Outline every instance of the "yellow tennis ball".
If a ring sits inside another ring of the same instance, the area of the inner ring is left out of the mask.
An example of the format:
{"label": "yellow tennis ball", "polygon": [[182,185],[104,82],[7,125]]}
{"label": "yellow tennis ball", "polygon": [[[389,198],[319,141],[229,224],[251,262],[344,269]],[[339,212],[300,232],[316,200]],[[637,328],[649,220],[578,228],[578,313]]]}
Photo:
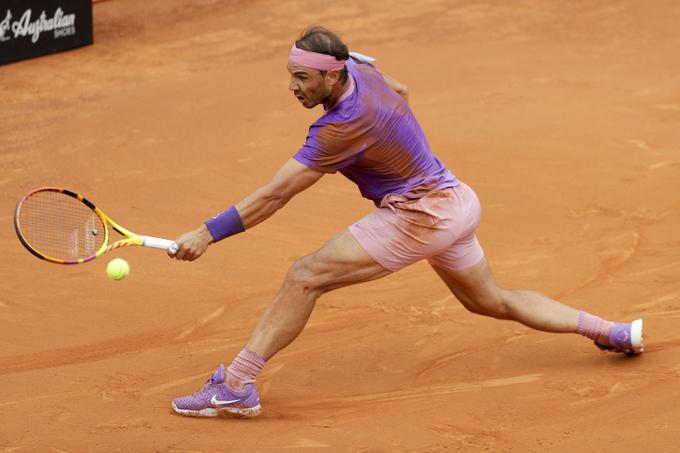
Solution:
{"label": "yellow tennis ball", "polygon": [[110,279],[115,280],[121,280],[127,277],[129,273],[130,269],[129,264],[124,260],[120,258],[115,258],[108,263],[106,270],[107,275]]}

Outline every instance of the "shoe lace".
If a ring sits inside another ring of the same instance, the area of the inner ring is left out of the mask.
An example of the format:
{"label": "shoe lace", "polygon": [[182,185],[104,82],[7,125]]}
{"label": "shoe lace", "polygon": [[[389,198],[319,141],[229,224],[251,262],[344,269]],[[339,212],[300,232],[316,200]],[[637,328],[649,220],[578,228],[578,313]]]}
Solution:
{"label": "shoe lace", "polygon": [[212,386],[212,385],[216,384],[211,377],[206,382],[202,388],[195,392],[191,395],[195,398],[204,396],[204,395]]}

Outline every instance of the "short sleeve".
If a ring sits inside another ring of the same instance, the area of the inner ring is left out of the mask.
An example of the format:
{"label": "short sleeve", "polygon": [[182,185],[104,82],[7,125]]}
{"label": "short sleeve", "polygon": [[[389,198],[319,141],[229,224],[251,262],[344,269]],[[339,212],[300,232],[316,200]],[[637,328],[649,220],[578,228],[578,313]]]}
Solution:
{"label": "short sleeve", "polygon": [[363,150],[363,146],[354,144],[350,141],[346,140],[346,134],[343,133],[344,125],[326,124],[321,126],[314,125],[310,127],[309,134],[305,143],[293,158],[312,169],[326,173],[334,173],[352,164],[357,158]]}

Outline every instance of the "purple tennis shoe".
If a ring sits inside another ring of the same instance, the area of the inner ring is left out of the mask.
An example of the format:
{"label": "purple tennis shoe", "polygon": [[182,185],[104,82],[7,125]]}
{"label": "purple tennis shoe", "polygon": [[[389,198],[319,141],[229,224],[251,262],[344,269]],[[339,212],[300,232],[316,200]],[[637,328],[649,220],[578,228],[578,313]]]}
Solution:
{"label": "purple tennis shoe", "polygon": [[643,322],[641,318],[628,323],[616,323],[609,329],[607,345],[596,341],[595,345],[602,350],[616,352],[620,352],[630,356],[639,354],[643,352]]}
{"label": "purple tennis shoe", "polygon": [[261,408],[258,393],[254,384],[246,384],[240,393],[234,390],[225,383],[225,374],[224,365],[221,364],[201,389],[192,395],[177,398],[172,403],[173,410],[179,414],[187,416],[206,417],[215,417],[221,414],[233,414],[243,417],[250,418],[258,416],[261,412]]}

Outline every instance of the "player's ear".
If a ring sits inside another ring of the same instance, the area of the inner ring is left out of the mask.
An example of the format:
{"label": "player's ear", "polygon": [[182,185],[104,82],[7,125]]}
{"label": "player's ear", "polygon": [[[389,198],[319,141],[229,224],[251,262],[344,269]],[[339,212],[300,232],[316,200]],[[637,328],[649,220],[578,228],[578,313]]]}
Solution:
{"label": "player's ear", "polygon": [[338,70],[330,70],[326,72],[326,76],[329,83],[329,85],[333,86],[340,81],[340,71]]}

